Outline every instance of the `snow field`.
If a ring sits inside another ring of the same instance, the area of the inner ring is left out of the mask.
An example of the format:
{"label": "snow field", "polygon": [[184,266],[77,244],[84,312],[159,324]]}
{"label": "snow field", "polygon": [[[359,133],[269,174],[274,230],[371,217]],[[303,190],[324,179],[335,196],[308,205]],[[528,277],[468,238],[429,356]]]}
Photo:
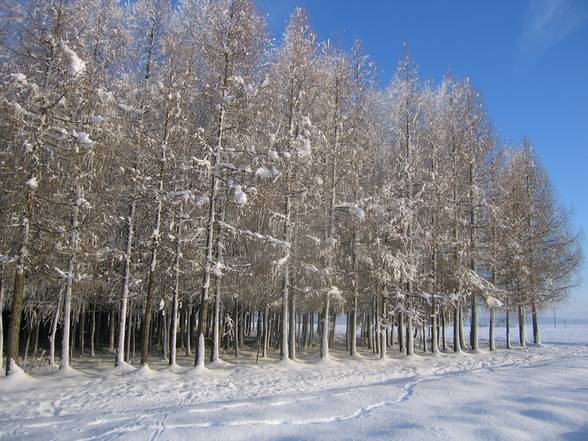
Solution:
{"label": "snow field", "polygon": [[[226,356],[227,362],[203,369],[184,367],[150,369],[125,366],[114,369],[90,368],[30,376],[20,371],[0,380],[0,439],[59,439],[70,440],[93,439],[298,439],[407,439],[584,440],[588,434],[588,351],[586,327],[576,327],[545,334],[546,340],[570,338],[573,342],[490,352],[484,348],[478,353],[403,356],[393,349],[388,351],[390,358],[381,361],[366,353],[358,359],[350,359],[339,352],[327,363],[310,359],[284,363],[271,359],[255,364],[253,354],[247,353],[238,361]],[[181,364],[189,360],[179,357]]]}

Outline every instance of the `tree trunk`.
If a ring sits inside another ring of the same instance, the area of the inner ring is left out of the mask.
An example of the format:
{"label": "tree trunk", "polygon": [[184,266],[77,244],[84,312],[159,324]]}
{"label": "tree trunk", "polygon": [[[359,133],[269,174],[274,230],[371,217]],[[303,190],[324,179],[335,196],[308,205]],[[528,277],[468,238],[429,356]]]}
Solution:
{"label": "tree trunk", "polygon": [[193,308],[192,301],[190,300],[187,311],[186,324],[186,356],[191,356],[191,345],[193,326],[192,320],[193,318]]}
{"label": "tree trunk", "polygon": [[168,326],[168,322],[165,305],[161,312],[161,341],[162,357],[163,361],[168,361],[168,353],[169,339],[168,330],[169,332]]}
{"label": "tree trunk", "polygon": [[33,355],[36,355],[38,351],[39,335],[41,323],[41,319],[39,317],[35,322],[35,328],[33,342]]}
{"label": "tree trunk", "polygon": [[160,236],[163,190],[164,190],[163,181],[164,169],[166,161],[166,156],[168,116],[166,114],[164,129],[163,141],[161,147],[160,168],[159,172],[157,202],[155,217],[155,224],[152,236],[150,262],[148,277],[146,302],[145,305],[145,310],[142,323],[141,340],[141,358],[140,362],[141,366],[148,364],[149,343],[149,339],[154,301],[155,296],[154,283],[155,274],[157,263],[157,256],[159,245]]}
{"label": "tree trunk", "polygon": [[[213,322],[213,341],[211,353],[211,362],[218,362],[220,358],[220,313],[221,291],[221,276],[215,276],[215,301],[213,315],[214,313]],[[219,265],[222,265],[223,261],[223,245],[222,241],[223,237],[223,233],[222,226],[218,225],[217,227],[216,250],[216,258]],[[223,223],[225,216],[225,208],[223,204],[220,211],[220,219]]]}
{"label": "tree trunk", "polygon": [[235,357],[239,357],[239,310],[238,297],[234,295],[234,328],[233,326],[234,332],[234,353]]}
{"label": "tree trunk", "polygon": [[[133,358],[135,357],[136,341],[136,330],[138,325],[139,317],[138,313],[136,312],[132,315],[132,323],[130,335],[131,339],[131,347],[129,351]],[[135,309],[136,310],[136,306]]]}
{"label": "tree trunk", "polygon": [[119,318],[117,351],[115,358],[115,366],[121,365],[125,359],[125,336],[128,298],[129,294],[130,272],[130,266],[134,226],[134,221],[136,205],[136,189],[133,189],[133,193],[129,208],[129,215],[127,219],[127,227],[126,244],[123,267]]}
{"label": "tree trunk", "polygon": [[293,361],[296,357],[296,318],[295,297],[294,293],[289,293],[289,318],[290,322],[288,328],[289,335],[288,356]]}
{"label": "tree trunk", "polygon": [[[217,362],[220,358],[220,299],[221,295],[220,282],[220,277],[215,277],[215,297],[214,312],[213,335],[213,341],[211,355],[211,362]],[[218,253],[221,250],[217,250]]]}
{"label": "tree trunk", "polygon": [[382,359],[386,358],[387,346],[387,333],[385,323],[387,317],[386,310],[386,306],[383,297],[379,295],[379,300],[382,317],[382,323],[380,323],[380,358]]}
{"label": "tree trunk", "polygon": [[73,282],[77,265],[76,256],[78,246],[79,232],[79,206],[77,202],[82,195],[81,187],[76,183],[76,199],[73,201],[72,208],[70,242],[72,249],[72,253],[69,259],[67,279],[65,295],[63,332],[62,339],[62,351],[60,363],[60,369],[67,369],[70,365],[70,341],[71,319],[71,307],[73,287]]}
{"label": "tree trunk", "polygon": [[524,305],[518,305],[519,327],[519,345],[525,349],[527,341],[526,330],[525,313],[525,309]]}
{"label": "tree trunk", "polygon": [[179,294],[179,283],[180,267],[181,251],[182,229],[183,206],[180,203],[179,214],[176,224],[176,241],[174,267],[174,283],[172,305],[171,328],[171,334],[169,364],[171,366],[176,366],[176,355],[178,320]]}
{"label": "tree trunk", "polygon": [[110,313],[109,316],[110,323],[109,324],[110,328],[109,339],[109,350],[110,352],[114,352],[115,330],[116,330],[115,323],[115,305],[113,305]]}
{"label": "tree trunk", "polygon": [[436,307],[435,294],[433,294],[432,304],[431,321],[431,345],[432,353],[435,354],[439,353],[438,340],[437,316]]}
{"label": "tree trunk", "polygon": [[80,353],[80,357],[83,357],[85,348],[85,325],[86,305],[86,301],[82,300],[80,315],[79,326],[79,332],[78,330],[79,335]]}
{"label": "tree trunk", "polygon": [[441,320],[442,340],[442,347],[443,351],[446,351],[447,349],[446,327],[446,321],[445,310],[443,309],[441,313]]}
{"label": "tree trunk", "polygon": [[321,360],[325,360],[329,358],[328,336],[329,334],[329,317],[330,299],[330,295],[328,292],[325,296],[322,314],[321,319],[321,335],[320,356]]}
{"label": "tree trunk", "polygon": [[130,363],[131,343],[131,337],[133,325],[133,316],[132,312],[133,308],[132,301],[130,301],[128,307],[129,305],[128,312],[128,322],[126,334],[126,345],[125,358],[125,362]]}
{"label": "tree trunk", "polygon": [[507,349],[511,349],[511,345],[510,328],[510,312],[508,307],[507,305],[506,312],[506,345]]}
{"label": "tree trunk", "polygon": [[222,158],[222,149],[224,125],[225,113],[225,106],[224,102],[228,85],[229,69],[228,63],[225,63],[225,67],[222,82],[222,88],[220,109],[217,126],[217,140],[212,167],[211,179],[209,193],[209,205],[207,229],[206,250],[204,262],[203,281],[202,286],[197,335],[198,335],[197,348],[195,360],[195,366],[204,367],[205,346],[205,335],[208,316],[209,291],[212,267],[213,265],[213,243],[217,200],[219,184],[219,168]]}
{"label": "tree trunk", "polygon": [[19,352],[19,348],[20,326],[24,299],[25,283],[25,267],[26,257],[28,253],[29,233],[29,229],[30,195],[27,202],[27,209],[22,220],[22,236],[18,262],[16,266],[10,319],[8,335],[6,361],[6,374],[9,375],[12,368],[12,361],[18,364]]}
{"label": "tree trunk", "polygon": [[352,357],[357,356],[357,319],[358,297],[358,293],[357,286],[354,286],[353,307],[352,306],[350,325],[350,354]]}
{"label": "tree trunk", "polygon": [[407,340],[406,347],[406,352],[408,356],[412,356],[414,353],[414,347],[413,326],[413,319],[411,315],[409,315],[407,319],[407,334],[406,336]]}
{"label": "tree trunk", "polygon": [[309,319],[310,323],[309,325],[310,331],[309,342],[309,346],[312,346],[314,343],[315,327],[314,322],[315,316],[315,312],[314,310],[309,312]]}
{"label": "tree trunk", "polygon": [[426,329],[426,324],[423,320],[421,331],[422,335],[422,348],[424,353],[428,352],[427,351],[427,347],[426,342],[427,342]]}
{"label": "tree trunk", "polygon": [[404,314],[401,312],[399,312],[398,336],[399,344],[399,351],[402,353],[406,352],[405,351],[405,339],[404,330],[405,332],[404,326],[405,328],[404,321]]}
{"label": "tree trunk", "polygon": [[29,323],[25,326],[26,330],[26,334],[25,349],[23,364],[23,368],[27,368],[26,367],[28,361],[28,357],[30,345],[31,335],[32,335],[34,324],[33,326],[34,317],[33,319],[34,314],[35,313],[31,314],[31,319]]}
{"label": "tree trunk", "polygon": [[70,340],[70,360],[73,360],[75,356],[75,347],[77,340],[77,332],[78,328],[77,324],[79,323],[79,306],[77,307],[73,307],[72,312],[71,326],[70,335],[69,342]]}
{"label": "tree trunk", "polygon": [[453,315],[453,323],[454,321],[453,330],[453,348],[454,352],[461,352],[461,343],[459,335],[459,324],[460,318],[459,307],[457,304],[454,308]]}
{"label": "tree trunk", "polygon": [[95,341],[96,319],[96,302],[95,300],[93,307],[91,324],[90,347],[90,355],[93,359],[95,356]]}
{"label": "tree trunk", "polygon": [[[152,236],[152,242],[150,263],[148,277],[147,293],[141,334],[141,349],[140,366],[147,365],[148,359],[148,353],[151,330],[151,322],[153,315],[154,292],[153,285],[157,259],[157,251],[159,240],[161,217],[161,199],[163,191],[163,175],[165,160],[166,162],[165,154],[167,142],[168,126],[168,117],[169,113],[166,113],[164,124],[163,142],[161,144],[162,151],[161,151],[158,189],[156,215],[156,224]],[[150,77],[152,60],[155,44],[155,28],[156,24],[152,23],[149,33],[149,40],[147,48],[147,59],[145,65],[144,79],[146,84]],[[145,106],[141,104],[142,109]]]}
{"label": "tree trunk", "polygon": [[479,350],[478,329],[477,306],[476,301],[477,303],[476,295],[472,293],[471,298],[471,310],[470,333],[470,344],[472,352],[476,352]]}
{"label": "tree trunk", "polygon": [[463,307],[460,302],[458,306],[458,311],[459,319],[458,323],[459,329],[459,333],[460,347],[463,351],[466,348],[464,334],[464,326],[463,311]]}
{"label": "tree trunk", "polygon": [[[61,351],[60,369],[67,369],[70,365],[70,341],[71,319],[72,286],[73,282],[72,277],[68,277],[65,293],[64,304],[64,314],[62,338]],[[74,268],[74,259],[72,256],[69,262],[68,270],[69,274],[73,274]]]}
{"label": "tree trunk", "polygon": [[[477,272],[477,266],[475,257],[476,245],[476,239],[475,228],[476,220],[475,197],[474,179],[475,173],[473,160],[471,160],[469,166],[470,204],[470,268],[473,272]],[[479,349],[478,334],[477,301],[476,295],[472,293],[471,296],[471,306],[470,329],[470,346],[472,351],[476,353]]]}
{"label": "tree trunk", "polygon": [[[295,354],[294,349],[290,350],[288,343],[289,323],[289,288],[290,284],[289,277],[289,251],[288,249],[284,266],[282,282],[282,309],[281,332],[281,339],[280,358],[283,359],[287,357],[292,359],[291,354]],[[284,240],[289,243],[290,237],[291,198],[290,191],[290,180],[291,166],[289,161],[288,164],[288,170],[286,178],[286,185],[284,231]]]}
{"label": "tree trunk", "polygon": [[381,317],[380,306],[379,295],[373,303],[375,322],[375,340],[376,352],[378,355],[381,354],[381,335],[382,331],[381,326]]}
{"label": "tree trunk", "polygon": [[489,313],[490,313],[489,324],[489,347],[490,351],[494,351],[496,349],[495,344],[495,308],[491,306]]}
{"label": "tree trunk", "polygon": [[541,345],[541,338],[538,321],[538,313],[535,300],[532,303],[532,316],[533,336],[534,344],[539,345]]}
{"label": "tree trunk", "polygon": [[267,351],[269,340],[269,317],[270,313],[268,304],[266,304],[264,312],[263,325],[263,342],[262,357],[265,358],[267,357]]}

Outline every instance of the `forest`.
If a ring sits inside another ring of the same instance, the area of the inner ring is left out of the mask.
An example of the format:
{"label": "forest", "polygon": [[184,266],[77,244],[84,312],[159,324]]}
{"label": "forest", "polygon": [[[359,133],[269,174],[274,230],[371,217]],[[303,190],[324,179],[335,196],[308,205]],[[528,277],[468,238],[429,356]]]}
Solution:
{"label": "forest", "polygon": [[[189,357],[198,369],[226,354],[252,353],[256,359],[272,357],[288,362],[307,352],[326,360],[335,345],[353,358],[363,351],[383,358],[392,350],[406,353],[479,351],[481,339],[496,350],[496,326],[506,326],[506,345],[541,344],[540,313],[565,299],[577,282],[583,254],[570,210],[563,206],[529,137],[514,145],[501,141],[472,78],[447,75],[438,83],[421,78],[408,46],[391,41],[390,56],[400,56],[394,77],[382,88],[377,68],[358,41],[350,48],[318,39],[303,8],[294,9],[281,39],[271,39],[265,17],[252,0],[26,0],[4,0],[0,19],[0,364],[8,374],[35,356],[52,369],[72,370],[72,360],[108,354],[114,366],[147,365],[163,359],[173,367],[179,354]],[[488,318],[489,335],[480,336],[481,317]],[[344,326],[344,337],[336,338],[335,329]],[[532,336],[527,336],[526,320],[532,323]]]}

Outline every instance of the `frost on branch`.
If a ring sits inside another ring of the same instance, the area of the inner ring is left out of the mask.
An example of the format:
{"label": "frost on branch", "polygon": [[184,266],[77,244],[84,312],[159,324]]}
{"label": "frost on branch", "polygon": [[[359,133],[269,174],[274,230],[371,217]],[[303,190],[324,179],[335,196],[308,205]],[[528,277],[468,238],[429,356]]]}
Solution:
{"label": "frost on branch", "polygon": [[280,172],[275,168],[269,169],[264,167],[260,167],[256,170],[255,175],[257,176],[265,179],[269,179],[274,178],[280,175]]}
{"label": "frost on branch", "polygon": [[61,46],[67,60],[69,73],[74,76],[78,75],[84,71],[86,64],[77,54],[76,52],[69,48],[65,42],[61,41]]}
{"label": "frost on branch", "polygon": [[248,199],[246,193],[242,190],[241,185],[238,184],[234,186],[234,200],[237,205],[241,206],[246,204]]}
{"label": "frost on branch", "polygon": [[299,134],[295,140],[294,144],[298,157],[303,158],[310,156],[312,152],[311,149],[311,144],[309,139]]}
{"label": "frost on branch", "polygon": [[26,181],[25,184],[32,189],[37,189],[38,187],[38,183],[37,178],[33,176]]}
{"label": "frost on branch", "polygon": [[84,132],[77,132],[77,134],[74,130],[71,135],[75,136],[78,142],[83,145],[88,146],[95,144],[95,141],[91,140],[88,133]]}

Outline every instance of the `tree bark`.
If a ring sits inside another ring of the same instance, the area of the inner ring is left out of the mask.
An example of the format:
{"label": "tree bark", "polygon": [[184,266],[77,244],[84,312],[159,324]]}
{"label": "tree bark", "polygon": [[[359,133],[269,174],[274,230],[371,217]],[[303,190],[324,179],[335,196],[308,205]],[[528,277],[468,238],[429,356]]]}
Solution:
{"label": "tree bark", "polygon": [[162,357],[163,361],[168,361],[168,357],[169,335],[169,327],[165,305],[161,312],[161,341]]}
{"label": "tree bark", "polygon": [[182,229],[183,207],[180,203],[179,214],[176,224],[176,241],[174,265],[174,283],[172,305],[171,328],[171,334],[169,354],[169,366],[176,366],[176,352],[177,340],[178,318],[179,296],[179,283],[180,267],[181,251]]}
{"label": "tree bark", "polygon": [[519,345],[525,349],[527,341],[526,330],[525,309],[524,305],[518,305],[519,329]]}
{"label": "tree bark", "polygon": [[125,340],[126,322],[128,298],[129,294],[130,272],[130,266],[134,228],[134,222],[136,206],[136,188],[134,188],[132,198],[129,207],[129,214],[127,220],[127,227],[126,244],[123,267],[120,305],[118,329],[118,342],[116,350],[115,362],[115,366],[121,365],[125,359]]}
{"label": "tree bark", "polygon": [[[213,324],[213,341],[211,353],[211,362],[217,362],[220,358],[220,315],[221,293],[221,277],[215,275],[215,298]],[[223,264],[223,232],[221,224],[217,225],[216,252],[216,257],[218,264]],[[223,223],[225,216],[225,208],[223,204],[220,210],[220,219]]]}
{"label": "tree bark", "polygon": [[193,327],[193,309],[192,300],[190,299],[187,311],[186,318],[186,356],[191,356],[191,346]]}
{"label": "tree bark", "polygon": [[456,353],[462,351],[460,342],[461,343],[459,335],[459,325],[460,317],[459,306],[455,304],[453,314],[454,323],[453,328],[453,349]]}
{"label": "tree bark", "polygon": [[235,357],[239,357],[239,308],[238,297],[234,295],[234,328],[233,326],[234,332],[234,353]]}
{"label": "tree bark", "polygon": [[350,355],[353,357],[358,355],[357,348],[357,318],[358,298],[358,294],[357,285],[355,285],[354,288],[353,304],[351,313],[350,328]]}
{"label": "tree bark", "polygon": [[130,363],[131,347],[131,339],[133,324],[133,303],[134,302],[130,301],[128,307],[129,305],[128,312],[128,322],[126,334],[126,345],[125,358],[125,362]]}
{"label": "tree bark", "polygon": [[490,351],[495,351],[496,347],[495,346],[495,308],[491,306],[489,313],[490,313],[489,324],[489,347]]}
{"label": "tree bark", "polygon": [[[29,233],[29,220],[28,220],[30,209],[28,207],[22,220],[22,236],[18,262],[15,272],[13,294],[7,344],[6,367],[6,374],[9,375],[12,367],[12,361],[18,364],[19,352],[19,348],[20,326],[24,299],[25,281],[25,267],[26,257],[28,253]],[[30,208],[30,201],[26,205]]]}
{"label": "tree bark", "polygon": [[201,302],[199,311],[197,348],[195,360],[195,366],[204,366],[205,344],[205,336],[208,317],[209,299],[209,291],[211,275],[211,271],[213,263],[213,246],[214,230],[216,219],[216,208],[219,186],[219,182],[220,166],[222,158],[224,123],[226,110],[224,102],[226,96],[229,78],[229,64],[226,58],[222,82],[221,101],[217,127],[217,139],[212,167],[211,178],[209,192],[209,205],[204,265],[202,289],[201,294]]}
{"label": "tree bark", "polygon": [[114,304],[109,315],[110,324],[109,322],[110,329],[109,338],[109,350],[110,352],[114,352],[115,330],[116,330],[115,321],[115,316],[116,318],[115,311],[116,308]]}
{"label": "tree bark", "polygon": [[437,316],[436,307],[435,294],[433,294],[432,302],[431,323],[431,341],[432,339],[431,345],[432,353],[435,354],[439,353],[438,340]]}
{"label": "tree bark", "polygon": [[325,360],[329,358],[329,348],[328,344],[329,326],[330,293],[325,294],[322,314],[321,317],[321,335],[320,356],[321,360]]}
{"label": "tree bark", "polygon": [[84,298],[82,301],[80,315],[79,326],[79,332],[80,356],[83,357],[85,348],[85,324],[86,306],[86,302]]}
{"label": "tree bark", "polygon": [[398,336],[399,344],[399,351],[402,353],[406,352],[405,351],[405,333],[404,314],[401,312],[399,312]]}
{"label": "tree bark", "polygon": [[442,341],[442,347],[443,351],[446,351],[447,349],[446,327],[446,313],[444,308],[443,307],[441,314],[441,321]]}
{"label": "tree bark", "polygon": [[478,328],[477,307],[477,297],[474,293],[471,296],[471,310],[470,333],[470,344],[472,352],[477,352],[479,349]]}
{"label": "tree bark", "polygon": [[79,206],[77,202],[82,195],[80,186],[76,183],[76,196],[72,208],[71,224],[70,243],[73,250],[69,259],[67,279],[65,294],[63,331],[62,340],[62,350],[60,364],[60,369],[67,369],[70,365],[70,340],[71,318],[71,303],[72,299],[73,283],[75,275],[76,265],[76,254],[78,245],[79,233]]}
{"label": "tree bark", "polygon": [[511,349],[511,345],[510,328],[510,311],[507,305],[506,312],[506,347],[507,349]]}
{"label": "tree bark", "polygon": [[268,304],[267,303],[264,310],[263,327],[263,342],[262,357],[265,358],[267,357],[267,351],[269,340],[269,317],[270,313]]}
{"label": "tree bark", "polygon": [[288,328],[289,336],[288,355],[291,360],[294,360],[296,357],[296,308],[295,297],[294,293],[289,293],[289,320],[290,322]]}
{"label": "tree bark", "polygon": [[382,323],[380,323],[380,358],[382,359],[386,358],[387,346],[387,332],[385,323],[387,317],[386,310],[386,306],[384,302],[383,296],[379,296],[380,298],[379,300],[382,317]]}
{"label": "tree bark", "polygon": [[95,344],[96,316],[96,300],[93,305],[92,316],[91,324],[90,347],[90,355],[93,359],[95,356]]}
{"label": "tree bark", "polygon": [[154,283],[155,274],[157,263],[157,256],[159,245],[160,236],[163,190],[164,190],[163,179],[164,169],[166,161],[167,133],[167,125],[168,119],[166,114],[164,133],[164,140],[161,147],[161,152],[159,176],[157,201],[155,217],[155,224],[152,236],[150,262],[148,277],[146,301],[141,333],[141,358],[140,362],[141,366],[148,364],[149,343],[149,339],[154,301],[155,296]]}
{"label": "tree bark", "polygon": [[411,315],[409,315],[407,319],[407,329],[406,334],[407,332],[406,338],[407,342],[406,343],[406,354],[411,357],[414,353],[414,346],[413,325],[413,319]]}
{"label": "tree bark", "polygon": [[466,346],[465,344],[464,331],[463,305],[460,302],[458,305],[459,320],[458,322],[459,330],[459,334],[460,346],[462,350],[465,350]]}
{"label": "tree bark", "polygon": [[538,317],[538,313],[536,303],[537,302],[533,301],[531,307],[532,305],[532,316],[533,336],[534,344],[539,345],[541,345],[541,337],[539,328]]}

